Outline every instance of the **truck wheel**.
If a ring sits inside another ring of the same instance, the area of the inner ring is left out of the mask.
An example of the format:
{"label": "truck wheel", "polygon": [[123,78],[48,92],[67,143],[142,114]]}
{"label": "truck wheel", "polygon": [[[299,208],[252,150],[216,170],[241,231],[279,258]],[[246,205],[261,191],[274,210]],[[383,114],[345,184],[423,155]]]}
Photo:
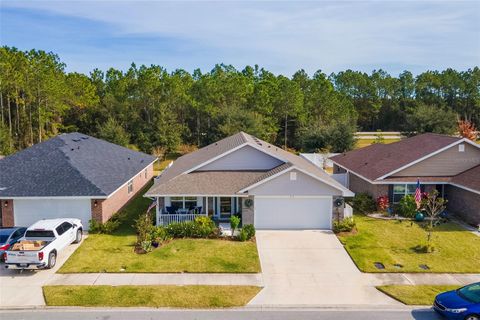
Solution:
{"label": "truck wheel", "polygon": [[82,230],[80,229],[78,229],[76,235],[76,237],[74,243],[80,243],[82,239]]}
{"label": "truck wheel", "polygon": [[50,269],[54,267],[56,263],[56,254],[55,252],[51,252],[49,255],[49,258],[47,268]]}

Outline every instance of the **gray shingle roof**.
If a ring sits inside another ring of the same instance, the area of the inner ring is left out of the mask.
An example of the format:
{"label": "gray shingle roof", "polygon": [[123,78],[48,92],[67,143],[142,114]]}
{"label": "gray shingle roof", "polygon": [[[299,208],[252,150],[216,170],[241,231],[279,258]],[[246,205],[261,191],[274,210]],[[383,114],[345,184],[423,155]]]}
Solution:
{"label": "gray shingle roof", "polygon": [[109,195],[157,159],[152,156],[125,148],[114,144],[79,133],[70,133],[60,135],[26,149],[0,160],[0,197],[59,197],[86,196],[105,197]]}
{"label": "gray shingle roof", "polygon": [[[243,132],[240,132],[203,148],[181,157],[174,161],[171,167],[167,168],[158,179],[155,184],[146,194],[146,196],[162,195],[181,194],[181,190],[175,185],[176,181],[185,187],[185,194],[192,194],[187,192],[191,189],[186,181],[190,181],[195,184],[199,176],[195,171],[185,174],[185,172],[190,171],[206,162],[219,156],[231,150],[246,144],[252,145],[270,155],[283,161],[283,164],[271,169],[251,175],[247,179],[243,179],[241,184],[237,183],[238,175],[247,173],[239,171],[235,171],[235,178],[231,177],[232,172],[225,172],[224,181],[218,180],[225,190],[234,191],[233,195],[241,190],[289,168],[293,166],[303,170],[338,189],[348,192],[343,186],[333,179],[321,169],[307,160],[248,134]],[[215,192],[220,192],[215,183],[202,184],[202,191],[197,194],[215,194]],[[217,173],[214,177],[218,177],[221,173]],[[194,178],[188,177],[195,173]],[[211,174],[208,178],[213,178]]]}

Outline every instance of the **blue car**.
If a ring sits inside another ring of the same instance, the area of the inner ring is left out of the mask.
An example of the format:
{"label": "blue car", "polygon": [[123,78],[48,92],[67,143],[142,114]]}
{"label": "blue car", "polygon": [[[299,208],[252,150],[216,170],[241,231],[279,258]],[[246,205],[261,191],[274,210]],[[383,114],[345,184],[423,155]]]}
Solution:
{"label": "blue car", "polygon": [[478,283],[474,283],[455,290],[442,293],[436,296],[433,307],[435,311],[449,319],[454,320],[480,320],[480,282]]}
{"label": "blue car", "polygon": [[0,228],[0,259],[3,259],[3,254],[5,250],[6,250],[21,238],[23,237],[25,233],[27,228],[23,227],[12,227],[10,228]]}

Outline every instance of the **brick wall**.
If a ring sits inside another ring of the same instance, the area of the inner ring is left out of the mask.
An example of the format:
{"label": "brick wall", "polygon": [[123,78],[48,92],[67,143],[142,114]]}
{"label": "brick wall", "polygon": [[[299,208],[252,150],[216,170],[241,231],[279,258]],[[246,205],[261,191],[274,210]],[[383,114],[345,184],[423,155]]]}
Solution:
{"label": "brick wall", "polygon": [[3,198],[0,202],[2,214],[2,226],[5,227],[11,227],[15,225],[14,218],[14,213],[13,200],[3,200]]}
{"label": "brick wall", "polygon": [[349,189],[355,193],[365,192],[371,195],[375,199],[381,196],[388,195],[388,185],[384,184],[372,184],[365,180],[349,172]]}
{"label": "brick wall", "polygon": [[117,212],[123,207],[152,179],[153,175],[153,165],[151,165],[145,169],[148,171],[145,178],[145,171],[143,171],[135,177],[133,179],[133,192],[128,193],[128,184],[127,184],[118,190],[107,199],[100,199],[91,201],[92,213],[92,218],[100,222],[104,222],[108,220],[113,214]]}
{"label": "brick wall", "polygon": [[448,201],[447,206],[447,210],[453,213],[461,219],[470,224],[474,226],[480,225],[480,195],[451,185],[446,185],[445,190],[447,197]]}

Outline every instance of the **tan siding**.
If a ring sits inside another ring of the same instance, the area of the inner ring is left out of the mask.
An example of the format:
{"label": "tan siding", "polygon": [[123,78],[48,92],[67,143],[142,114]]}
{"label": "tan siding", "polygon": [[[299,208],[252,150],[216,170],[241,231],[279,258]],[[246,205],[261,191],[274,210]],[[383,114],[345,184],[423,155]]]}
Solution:
{"label": "tan siding", "polygon": [[422,161],[391,176],[399,177],[404,176],[412,177],[421,176],[453,176],[465,171],[479,164],[480,164],[480,149],[469,144],[464,143],[465,147],[465,152],[458,152],[458,144],[440,153]]}

